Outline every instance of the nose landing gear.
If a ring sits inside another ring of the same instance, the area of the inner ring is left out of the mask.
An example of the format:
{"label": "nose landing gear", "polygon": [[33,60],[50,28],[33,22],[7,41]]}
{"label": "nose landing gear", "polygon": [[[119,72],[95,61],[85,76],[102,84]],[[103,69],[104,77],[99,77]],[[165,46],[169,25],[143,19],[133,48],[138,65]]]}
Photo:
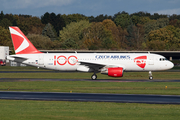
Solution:
{"label": "nose landing gear", "polygon": [[149,73],[149,80],[153,80],[152,72],[150,70]]}

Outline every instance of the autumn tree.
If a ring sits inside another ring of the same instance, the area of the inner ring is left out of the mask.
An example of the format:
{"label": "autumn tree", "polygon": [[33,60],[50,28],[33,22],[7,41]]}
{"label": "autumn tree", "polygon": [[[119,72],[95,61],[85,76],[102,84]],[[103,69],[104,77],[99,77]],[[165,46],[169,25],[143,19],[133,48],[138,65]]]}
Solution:
{"label": "autumn tree", "polygon": [[152,41],[147,41],[149,51],[150,50],[157,51],[161,50],[160,51],[166,50],[166,45],[165,41],[158,40],[154,40]]}
{"label": "autumn tree", "polygon": [[127,31],[127,29],[122,29],[119,25],[117,28],[119,32],[119,34],[118,34],[120,41],[119,39],[122,50],[123,49],[128,49],[127,43],[128,45],[127,37],[125,37],[129,35]]}
{"label": "autumn tree", "polygon": [[88,49],[94,50],[97,49],[103,49],[109,47],[107,48],[112,48],[113,46],[112,38],[112,34],[110,30],[105,29],[105,28],[102,22],[99,22],[95,23],[95,22],[91,24],[88,28],[84,29],[83,34],[83,36],[84,42]]}
{"label": "autumn tree", "polygon": [[109,37],[108,39],[111,40],[112,43],[110,44],[113,45],[109,47],[116,49],[122,48],[121,47],[121,40],[119,36],[119,32],[118,28],[114,22],[110,19],[107,19],[102,22],[102,23],[105,28],[105,30],[110,32],[112,34],[108,36],[112,36],[112,38]]}
{"label": "autumn tree", "polygon": [[38,17],[26,16],[14,16],[14,17],[16,20],[17,25],[26,36],[28,33],[31,34],[41,34],[44,27],[44,24],[42,24],[40,19]]}
{"label": "autumn tree", "polygon": [[149,17],[140,17],[139,24],[143,25],[151,21]]}
{"label": "autumn tree", "polygon": [[37,49],[43,49],[48,50],[46,49],[51,49],[53,45],[53,43],[50,39],[49,37],[41,35],[35,34],[28,34],[27,37]]}
{"label": "autumn tree", "polygon": [[0,26],[0,46],[9,46],[10,48],[14,47],[12,45],[12,43],[10,35],[9,30],[4,28]]}
{"label": "autumn tree", "polygon": [[172,26],[176,27],[180,28],[180,20],[177,19],[169,21],[169,25],[174,25]]}
{"label": "autumn tree", "polygon": [[136,26],[132,24],[129,26],[128,26],[127,30],[128,34],[127,38],[128,42],[128,45],[132,48],[136,49],[140,49],[142,45],[143,42],[144,44],[144,30],[142,25],[141,24],[137,24]]}
{"label": "autumn tree", "polygon": [[29,26],[28,33],[33,34],[41,34],[43,29],[45,25],[41,23],[41,20],[37,17],[30,17],[29,20],[28,18],[26,22],[28,22],[28,28]]}
{"label": "autumn tree", "polygon": [[[148,34],[149,42],[150,43],[149,46],[150,48],[151,43],[155,42],[160,43],[160,41],[162,45],[163,43],[165,46],[164,50],[175,50],[180,47],[180,28],[176,28],[173,26],[169,25],[169,26],[152,31]],[[161,42],[162,40],[163,42]]]}
{"label": "autumn tree", "polygon": [[145,36],[144,39],[147,40],[148,39],[148,35],[150,31],[156,30],[164,27],[168,25],[169,23],[169,19],[167,18],[163,18],[156,20],[152,20],[145,24],[144,27]]}

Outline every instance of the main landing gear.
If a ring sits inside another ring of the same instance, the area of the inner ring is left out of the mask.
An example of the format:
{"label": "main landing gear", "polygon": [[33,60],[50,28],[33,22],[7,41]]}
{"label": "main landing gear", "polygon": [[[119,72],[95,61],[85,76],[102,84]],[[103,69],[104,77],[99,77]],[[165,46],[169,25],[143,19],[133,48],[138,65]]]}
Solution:
{"label": "main landing gear", "polygon": [[94,73],[91,77],[92,80],[96,80],[97,79],[97,75]]}
{"label": "main landing gear", "polygon": [[150,70],[149,73],[149,80],[153,80],[152,72]]}
{"label": "main landing gear", "polygon": [[[97,79],[97,75],[94,73],[91,77],[92,80],[96,80]],[[149,73],[149,80],[153,80],[152,72],[150,70]]]}

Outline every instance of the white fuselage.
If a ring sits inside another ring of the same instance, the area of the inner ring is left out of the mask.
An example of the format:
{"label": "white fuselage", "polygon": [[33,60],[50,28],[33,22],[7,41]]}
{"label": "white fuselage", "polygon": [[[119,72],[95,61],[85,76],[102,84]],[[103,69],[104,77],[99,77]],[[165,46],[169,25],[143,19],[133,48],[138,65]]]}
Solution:
{"label": "white fuselage", "polygon": [[[157,71],[170,69],[174,66],[173,63],[167,60],[163,56],[155,54],[145,53],[43,53],[39,54],[26,54],[14,55],[8,56],[8,60],[13,60],[17,62],[21,62],[24,64],[49,69],[63,71],[78,71],[89,72],[87,68],[90,66],[83,65],[80,63],[85,63],[93,65],[102,65],[105,67],[121,67],[126,71]],[[97,71],[101,72],[101,68]],[[20,59],[17,58],[24,58],[24,60]]]}

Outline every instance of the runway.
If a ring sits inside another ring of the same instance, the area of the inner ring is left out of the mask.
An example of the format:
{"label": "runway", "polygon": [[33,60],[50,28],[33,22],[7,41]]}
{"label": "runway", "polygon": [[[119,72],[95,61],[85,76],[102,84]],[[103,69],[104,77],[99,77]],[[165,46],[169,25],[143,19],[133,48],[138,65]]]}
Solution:
{"label": "runway", "polygon": [[180,104],[180,96],[166,95],[138,95],[120,94],[96,94],[78,93],[58,93],[40,92],[6,92],[0,91],[0,99],[15,100],[36,100],[55,101],[73,101],[92,102],[109,102],[128,103],[140,103],[157,104]]}
{"label": "runway", "polygon": [[54,79],[40,78],[0,78],[0,82],[9,82],[24,81],[85,81],[100,82],[180,82],[180,80],[156,80],[158,79],[152,80],[147,79],[145,80],[146,79],[139,80],[141,79],[99,79],[95,80],[87,79],[60,79],[62,78],[58,79]]}
{"label": "runway", "polygon": [[[93,102],[109,102],[128,103],[139,103],[158,104],[180,104],[180,96],[168,95],[148,95],[122,94],[98,94],[78,93],[60,93],[40,92],[8,92],[0,91],[0,99],[17,100],[37,100],[56,101],[74,101]],[[96,80],[86,79],[50,79],[38,78],[34,79],[30,78],[0,78],[0,82],[8,82],[27,81],[83,81],[102,82],[180,82],[180,80],[144,80],[120,79],[116,80],[108,79]]]}

